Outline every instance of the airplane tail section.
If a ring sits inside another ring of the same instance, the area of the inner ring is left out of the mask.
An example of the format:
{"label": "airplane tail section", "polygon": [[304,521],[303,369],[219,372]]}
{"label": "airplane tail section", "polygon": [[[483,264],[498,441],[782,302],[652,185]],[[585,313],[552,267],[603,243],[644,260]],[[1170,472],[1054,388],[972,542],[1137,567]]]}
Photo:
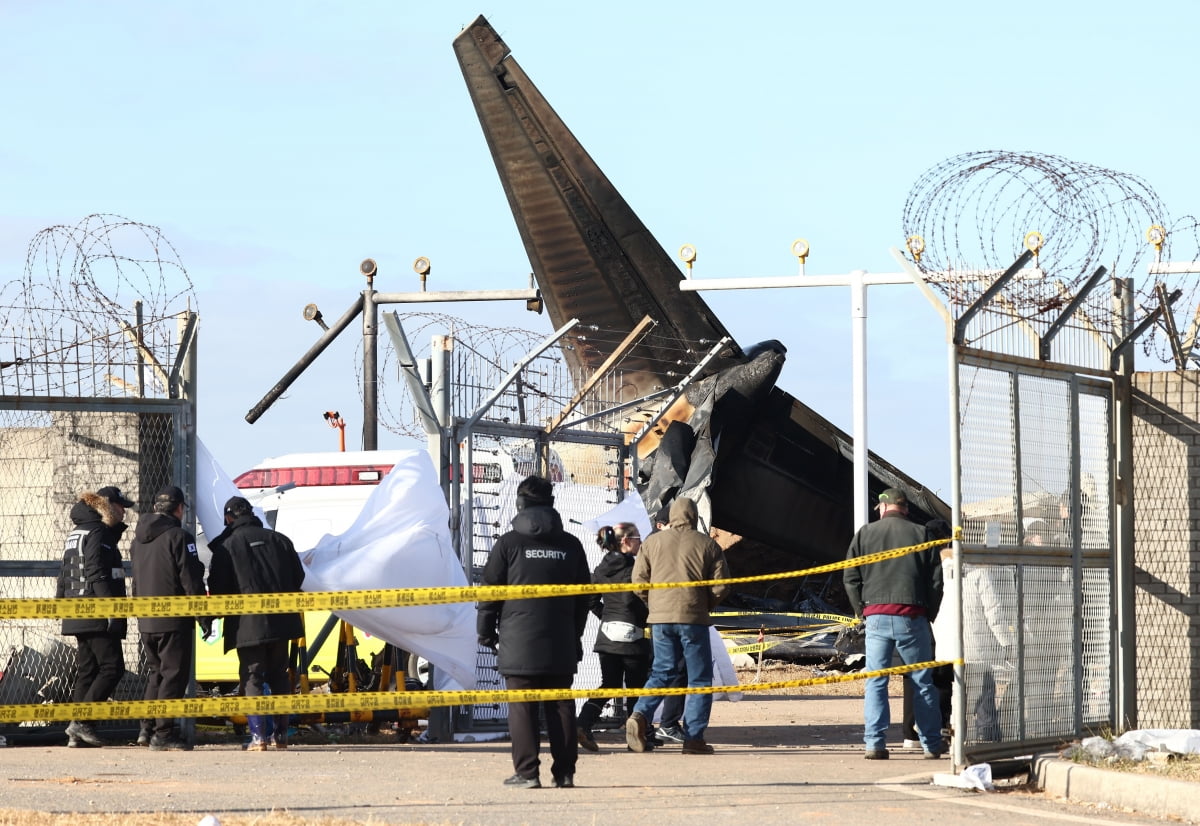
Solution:
{"label": "airplane tail section", "polygon": [[[690,361],[689,368],[728,331],[700,296],[678,290],[679,269],[508,52],[509,48],[481,15],[454,40],[454,48],[551,320],[556,328],[574,316],[606,330],[629,331],[646,315],[659,325],[623,362],[632,397],[679,381],[664,374],[664,365]],[[588,341],[565,354],[572,367],[586,379],[612,351],[612,342]],[[708,367],[710,373],[743,360],[741,350],[734,344]]]}

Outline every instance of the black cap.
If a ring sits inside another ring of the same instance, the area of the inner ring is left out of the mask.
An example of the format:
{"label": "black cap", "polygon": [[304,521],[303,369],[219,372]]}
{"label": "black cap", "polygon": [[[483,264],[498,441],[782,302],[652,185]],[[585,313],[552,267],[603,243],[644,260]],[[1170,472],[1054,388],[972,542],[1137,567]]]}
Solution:
{"label": "black cap", "polygon": [[239,496],[233,496],[224,504],[224,514],[234,517],[247,514],[252,512],[252,506],[246,498]]}
{"label": "black cap", "polygon": [[902,490],[895,488],[888,488],[879,494],[878,500],[880,504],[908,505],[908,500],[906,494]]}
{"label": "black cap", "polygon": [[127,508],[135,505],[132,501],[126,498],[118,488],[114,486],[106,486],[101,488],[96,492],[98,496],[106,499],[110,502],[115,503]]}
{"label": "black cap", "polygon": [[516,491],[516,503],[518,510],[528,507],[539,506],[553,506],[554,502],[552,483],[543,477],[535,475],[529,475],[519,484]]}
{"label": "black cap", "polygon": [[158,490],[155,496],[155,502],[174,505],[185,504],[185,497],[182,490],[178,487],[174,486],[167,486]]}

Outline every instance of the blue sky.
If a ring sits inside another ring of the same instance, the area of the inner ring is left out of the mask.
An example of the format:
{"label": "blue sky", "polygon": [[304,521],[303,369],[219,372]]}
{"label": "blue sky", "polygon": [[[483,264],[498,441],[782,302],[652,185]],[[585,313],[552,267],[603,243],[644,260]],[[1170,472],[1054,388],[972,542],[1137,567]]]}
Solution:
{"label": "blue sky", "polygon": [[[356,265],[368,255],[380,262],[377,290],[417,290],[410,263],[420,254],[433,260],[433,289],[500,289],[526,286],[529,267],[452,51],[451,40],[480,13],[487,16],[540,89],[666,249],[697,245],[696,278],[794,274],[791,240],[810,240],[809,274],[896,270],[887,248],[903,244],[901,218],[908,191],[927,168],[967,151],[1005,149],[1058,155],[1144,177],[1176,216],[1197,212],[1194,34],[1200,13],[1195,3],[1065,3],[717,3],[405,2],[109,3],[0,1],[0,171],[0,283],[21,276],[28,242],[40,228],[107,212],[161,227],[196,284],[200,317],[199,434],[227,471],[235,474],[269,455],[337,447],[321,413],[337,408],[346,420],[349,448],[357,448],[362,418],[355,380],[356,340],[345,335],[253,426],[243,416],[310,346],[320,331],[299,315],[309,301],[336,319],[364,286]],[[945,336],[939,317],[914,288],[882,287],[871,290],[869,330],[870,447],[917,479],[949,496]],[[844,429],[851,429],[849,295],[838,287],[771,293],[708,293],[706,299],[742,344],[777,337],[790,348],[780,385]],[[436,307],[442,312],[549,333],[549,322],[514,305]],[[383,431],[380,447],[411,446]]]}

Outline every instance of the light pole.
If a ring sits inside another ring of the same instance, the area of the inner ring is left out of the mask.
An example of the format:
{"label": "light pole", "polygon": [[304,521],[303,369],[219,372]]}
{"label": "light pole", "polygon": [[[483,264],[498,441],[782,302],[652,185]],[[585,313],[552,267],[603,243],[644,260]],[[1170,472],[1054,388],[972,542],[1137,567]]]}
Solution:
{"label": "light pole", "polygon": [[[852,385],[853,407],[852,413],[854,516],[856,530],[869,520],[868,484],[867,397],[866,358],[867,287],[876,285],[917,284],[936,306],[940,306],[932,292],[917,273],[869,273],[863,270],[855,270],[848,274],[807,276],[803,272],[805,261],[810,252],[810,246],[803,238],[792,243],[792,253],[800,260],[800,274],[796,276],[711,279],[692,279],[690,263],[688,269],[689,277],[680,283],[681,291],[764,289],[803,287],[849,287],[851,292],[852,349]],[[694,262],[696,252],[689,244],[688,249]]]}

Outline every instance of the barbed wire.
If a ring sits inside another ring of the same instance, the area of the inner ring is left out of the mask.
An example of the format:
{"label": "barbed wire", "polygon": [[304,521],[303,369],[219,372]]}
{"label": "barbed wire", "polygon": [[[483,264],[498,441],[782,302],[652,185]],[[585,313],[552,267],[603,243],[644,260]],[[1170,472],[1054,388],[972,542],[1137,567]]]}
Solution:
{"label": "barbed wire", "polygon": [[[980,151],[955,156],[932,167],[917,180],[906,199],[902,222],[905,237],[920,236],[925,244],[917,266],[956,310],[967,307],[1023,252],[1027,233],[1036,232],[1045,240],[1036,261],[1044,277],[1012,279],[1002,294],[1013,317],[1028,322],[1048,322],[1100,265],[1108,268],[1110,278],[1133,277],[1141,314],[1159,304],[1154,291],[1158,283],[1184,292],[1173,308],[1180,327],[1186,328],[1195,307],[1198,279],[1187,275],[1148,277],[1145,269],[1156,253],[1145,237],[1149,227],[1156,224],[1167,230],[1162,252],[1164,260],[1196,261],[1200,244],[1200,227],[1192,216],[1172,221],[1164,204],[1149,183],[1136,176],[1054,155],[1024,152]],[[1090,325],[1112,336],[1115,323],[1110,289],[1094,289],[1080,308]],[[1154,327],[1141,338],[1143,352],[1170,361],[1169,343]]]}
{"label": "barbed wire", "polygon": [[[454,339],[451,382],[453,386],[452,401],[454,415],[468,417],[491,394],[506,374],[538,344],[546,338],[544,334],[516,327],[494,327],[470,323],[450,314],[423,311],[397,314],[416,359],[429,358],[434,335],[449,335]],[[531,361],[519,374],[515,382],[495,401],[488,418],[507,423],[541,426],[564,410],[585,379],[573,376],[558,346],[553,346]],[[399,374],[396,352],[389,346],[380,351],[380,375],[389,378],[379,383],[379,426],[399,435],[422,439],[425,434],[416,409]],[[593,388],[579,414],[597,413],[620,399],[623,372],[618,365],[609,378]],[[561,346],[573,346],[584,336],[616,345],[629,333],[592,327],[564,336]],[[615,415],[611,421],[602,419],[591,422],[594,428],[619,429],[621,423]],[[357,386],[362,387],[361,358],[356,359]]]}
{"label": "barbed wire", "polygon": [[159,228],[112,214],[90,214],[74,225],[55,225],[39,231],[29,243],[22,277],[0,286],[0,395],[121,396],[133,391],[149,397],[164,397],[168,389],[135,379],[140,363],[139,344],[165,366],[171,366],[177,344],[177,314],[198,308],[193,284],[176,251]]}

